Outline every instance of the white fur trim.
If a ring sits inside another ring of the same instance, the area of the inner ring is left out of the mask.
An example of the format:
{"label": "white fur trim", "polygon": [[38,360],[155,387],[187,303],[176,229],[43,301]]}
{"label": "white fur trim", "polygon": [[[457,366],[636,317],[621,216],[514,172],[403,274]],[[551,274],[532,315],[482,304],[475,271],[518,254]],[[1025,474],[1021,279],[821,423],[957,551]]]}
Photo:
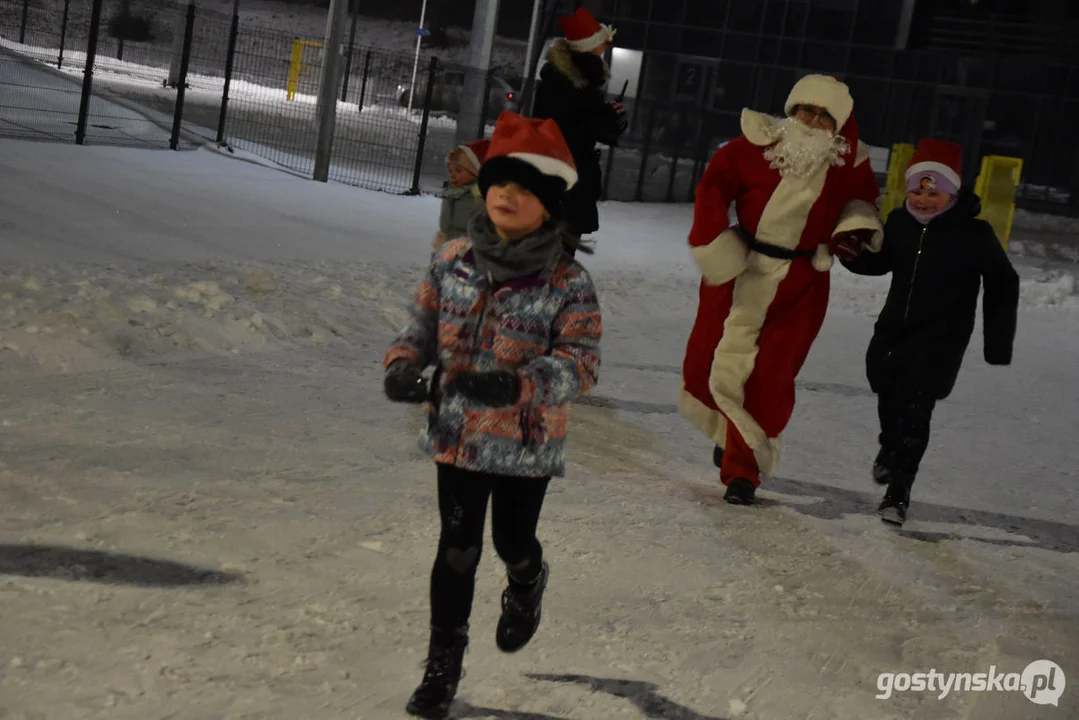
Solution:
{"label": "white fur trim", "polygon": [[779,138],[779,130],[781,119],[746,108],[741,112],[740,123],[742,132],[749,141],[756,146],[764,147],[774,144]]}
{"label": "white fur trim", "polygon": [[722,414],[710,408],[698,400],[683,387],[679,395],[677,405],[681,414],[706,436],[722,448],[726,444],[727,420]]}
{"label": "white fur trim", "polygon": [[915,164],[908,168],[905,174],[905,179],[909,180],[913,176],[920,173],[933,172],[939,173],[947,179],[958,188],[962,186],[962,181],[960,177],[952,168],[945,164],[931,161],[926,161]]}
{"label": "white fur trim", "polygon": [[868,145],[860,140],[859,139],[854,166],[856,167],[867,161],[871,160],[870,150]]}
{"label": "white fur trim", "polygon": [[836,121],[837,130],[841,129],[852,115],[854,104],[848,86],[833,77],[822,75],[806,75],[794,85],[785,105],[785,111],[788,116],[792,115],[795,106],[803,104],[826,108]]}
{"label": "white fur trim", "polygon": [[857,199],[848,202],[841,213],[836,226],[832,233],[833,237],[842,233],[858,230],[873,230],[873,236],[865,248],[872,252],[879,252],[883,242],[883,225],[881,221],[879,212],[874,205],[863,200]]}
{"label": "white fur trim", "polygon": [[578,174],[574,167],[558,159],[545,155],[533,153],[510,153],[508,157],[518,159],[531,165],[545,175],[559,177],[566,181],[568,190],[576,184],[578,179]]}
{"label": "white fur trim", "polygon": [[600,30],[588,37],[573,41],[567,40],[569,47],[577,52],[590,52],[607,43],[612,38],[611,27],[602,24]]}
{"label": "white fur trim", "polygon": [[819,244],[816,249],[812,261],[812,265],[817,271],[826,272],[830,270],[833,264],[832,256],[827,244]]}
{"label": "white fur trim", "polygon": [[691,248],[692,255],[706,282],[713,285],[722,285],[735,278],[745,270],[748,251],[747,246],[733,230],[727,229],[722,232],[710,244]]}
{"label": "white fur trim", "polygon": [[475,172],[478,173],[481,165],[478,158],[473,150],[465,145],[462,145],[457,148],[463,152],[472,164]]}
{"label": "white fur trim", "polygon": [[746,271],[735,280],[733,303],[724,325],[724,333],[715,351],[709,378],[709,389],[716,406],[737,429],[746,443],[753,451],[761,473],[773,475],[778,461],[778,444],[767,436],[757,421],[744,407],[744,386],[754,369],[758,350],[757,342],[769,308],[790,268],[790,262],[784,262],[770,272]]}
{"label": "white fur trim", "polygon": [[[762,473],[772,475],[779,462],[779,438],[769,438],[756,420],[744,408],[744,387],[755,366],[757,351],[757,342],[769,308],[790,268],[791,261],[772,258],[751,252],[744,263],[745,269],[735,278],[733,304],[725,322],[723,335],[715,351],[709,379],[710,392],[718,408],[737,429],[754,453]],[[825,166],[808,178],[783,177],[765,207],[757,226],[757,237],[762,241],[790,249],[796,248],[805,229],[810,211],[821,195],[829,168]]]}

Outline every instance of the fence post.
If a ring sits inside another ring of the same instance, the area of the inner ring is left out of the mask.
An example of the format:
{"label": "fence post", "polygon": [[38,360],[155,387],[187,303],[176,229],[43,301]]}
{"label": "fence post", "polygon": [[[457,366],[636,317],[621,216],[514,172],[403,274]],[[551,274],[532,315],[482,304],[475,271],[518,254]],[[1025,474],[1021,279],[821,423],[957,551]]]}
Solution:
{"label": "fence post", "polygon": [[370,49],[366,51],[361,83],[361,89],[358,104],[358,112],[362,111],[364,103],[369,74],[369,70],[372,52]]}
{"label": "fence post", "polygon": [[648,115],[641,150],[641,161],[639,169],[635,193],[635,201],[640,203],[643,199],[643,185],[646,172],[647,162],[651,147],[651,140],[659,104],[657,101],[653,100]]}
{"label": "fence post", "polygon": [[19,42],[21,44],[25,44],[25,37],[27,24],[28,20],[29,0],[24,0],[23,3],[20,27]]}
{"label": "fence post", "polygon": [[609,192],[611,180],[611,175],[613,171],[614,159],[616,148],[615,144],[608,147],[604,177],[602,187],[601,200],[605,202],[609,200]]}
{"label": "fence post", "polygon": [[65,0],[61,27],[59,48],[57,64],[58,69],[62,69],[63,55],[66,38],[66,32],[69,18],[70,0]]}
{"label": "fence post", "polygon": [[485,130],[487,119],[487,114],[490,109],[490,98],[493,85],[493,70],[488,70],[486,74],[484,86],[484,93],[481,106],[479,122],[478,126],[474,135],[475,138],[483,138],[485,135]]}
{"label": "fence post", "polygon": [[234,12],[232,18],[227,53],[222,100],[220,109],[216,139],[217,144],[221,144],[224,140],[229,94],[233,70],[238,33],[239,17],[238,12]]}
{"label": "fence post", "polygon": [[88,41],[84,69],[84,75],[80,100],[80,104],[76,126],[76,143],[82,146],[85,142],[86,131],[90,100],[92,92],[93,70],[96,61],[97,45],[103,0],[93,0],[92,6]]}
{"label": "fence post", "polygon": [[178,82],[174,117],[169,149],[178,150],[182,119],[187,77],[189,66],[195,19],[195,4],[189,2],[187,7],[185,29]]}
{"label": "fence post", "polygon": [[674,203],[674,187],[679,161],[684,128],[687,116],[687,108],[683,107],[680,113],[678,127],[676,131],[674,147],[670,169],[665,201],[669,203]]}
{"label": "fence post", "polygon": [[711,160],[707,155],[706,141],[710,136],[708,132],[710,117],[706,112],[702,111],[700,116],[697,135],[695,143],[694,163],[687,194],[686,201],[692,203],[696,200],[696,189],[704,170],[706,163]]}
{"label": "fence post", "polygon": [[348,50],[346,56],[346,60],[341,98],[341,102],[346,102],[350,79],[358,16],[358,12],[353,12],[351,20]]}
{"label": "fence post", "polygon": [[420,194],[420,181],[431,107],[433,96],[433,91],[438,61],[437,57],[431,56],[425,91],[424,103],[419,135],[412,186],[408,194],[415,195]]}

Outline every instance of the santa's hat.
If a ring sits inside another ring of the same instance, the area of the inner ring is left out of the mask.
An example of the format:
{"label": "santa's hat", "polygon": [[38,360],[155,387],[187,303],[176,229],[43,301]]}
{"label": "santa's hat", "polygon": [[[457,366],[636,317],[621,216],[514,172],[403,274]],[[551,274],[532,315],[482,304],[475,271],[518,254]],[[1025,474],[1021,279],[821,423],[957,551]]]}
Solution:
{"label": "santa's hat", "polygon": [[798,105],[809,105],[824,108],[836,120],[836,130],[842,129],[852,115],[854,104],[848,86],[832,76],[810,74],[798,81],[792,89],[785,104],[785,113],[789,116],[793,116]]}
{"label": "santa's hat", "polygon": [[923,138],[918,144],[905,174],[908,191],[919,189],[932,189],[951,194],[955,194],[962,185],[962,148],[958,143],[931,138]]}
{"label": "santa's hat", "polygon": [[571,49],[577,52],[590,52],[612,41],[615,31],[609,26],[599,23],[587,9],[579,8],[573,15],[560,17],[558,22]]}
{"label": "santa's hat", "polygon": [[471,164],[474,172],[478,172],[485,161],[490,145],[490,141],[485,139],[480,139],[456,147],[447,155],[447,162],[457,153],[463,154]]}
{"label": "santa's hat", "polygon": [[491,185],[514,182],[534,193],[552,216],[560,216],[562,195],[576,184],[578,175],[571,153],[557,124],[552,120],[529,119],[515,113],[503,112],[498,118],[483,165],[478,176],[479,187],[485,197]]}

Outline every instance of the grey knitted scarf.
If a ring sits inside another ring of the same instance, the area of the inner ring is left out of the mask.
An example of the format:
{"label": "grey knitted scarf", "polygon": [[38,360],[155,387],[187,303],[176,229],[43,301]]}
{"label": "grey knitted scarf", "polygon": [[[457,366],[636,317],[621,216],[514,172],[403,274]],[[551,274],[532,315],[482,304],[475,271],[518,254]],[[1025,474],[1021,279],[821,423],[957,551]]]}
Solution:
{"label": "grey knitted scarf", "polygon": [[539,275],[547,278],[554,269],[563,251],[562,235],[558,228],[550,224],[546,224],[530,235],[515,241],[504,241],[497,233],[491,220],[486,213],[477,214],[469,223],[469,234],[478,270],[495,282],[501,283],[527,276]]}

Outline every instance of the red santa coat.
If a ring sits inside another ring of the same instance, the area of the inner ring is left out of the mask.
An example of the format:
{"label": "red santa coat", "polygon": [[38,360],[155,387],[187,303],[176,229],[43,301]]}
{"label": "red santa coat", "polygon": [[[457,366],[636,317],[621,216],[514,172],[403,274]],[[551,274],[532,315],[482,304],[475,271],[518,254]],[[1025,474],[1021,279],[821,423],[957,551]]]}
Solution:
{"label": "red santa coat", "polygon": [[[693,225],[688,243],[702,274],[697,318],[687,345],[679,405],[682,414],[725,451],[724,481],[729,459],[738,466],[755,465],[765,475],[773,475],[779,458],[780,436],[789,421],[795,403],[795,380],[823,323],[829,299],[832,237],[853,230],[873,230],[868,251],[879,251],[883,232],[876,203],[879,191],[869,160],[868,148],[860,143],[853,117],[840,131],[852,147],[841,166],[825,166],[809,177],[780,176],[763,154],[777,139],[778,119],[746,109],[741,118],[742,135],[721,148],[710,162],[698,186]],[[812,259],[779,260],[753,252],[731,227],[728,209],[734,202],[739,226],[761,242],[788,249],[816,251]],[[738,453],[752,452],[753,458],[733,458]],[[728,423],[738,433],[734,438],[728,436]]]}

